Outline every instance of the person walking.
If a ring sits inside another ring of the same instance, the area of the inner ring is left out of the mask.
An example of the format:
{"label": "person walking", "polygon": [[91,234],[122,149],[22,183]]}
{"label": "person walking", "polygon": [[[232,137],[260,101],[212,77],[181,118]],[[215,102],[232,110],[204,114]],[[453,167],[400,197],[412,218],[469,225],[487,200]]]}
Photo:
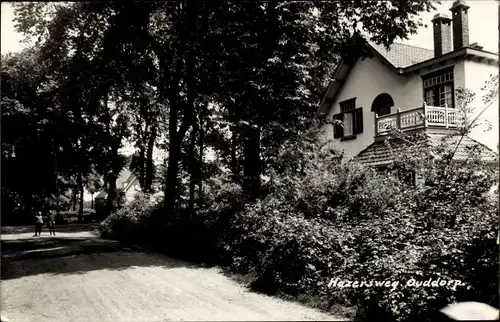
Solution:
{"label": "person walking", "polygon": [[37,233],[39,237],[41,234],[43,223],[43,219],[42,214],[40,211],[36,214],[35,219],[35,235],[32,237],[37,237]]}
{"label": "person walking", "polygon": [[55,220],[56,214],[55,210],[51,210],[48,217],[48,222],[50,236],[51,235],[53,234],[55,237]]}

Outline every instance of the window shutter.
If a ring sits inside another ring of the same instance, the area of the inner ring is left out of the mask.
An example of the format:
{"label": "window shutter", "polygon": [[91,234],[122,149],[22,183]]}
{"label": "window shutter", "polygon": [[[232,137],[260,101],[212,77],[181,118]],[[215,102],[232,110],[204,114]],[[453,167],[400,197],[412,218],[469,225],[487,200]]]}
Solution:
{"label": "window shutter", "polygon": [[354,134],[359,134],[363,132],[363,117],[362,108],[359,108],[354,111]]}
{"label": "window shutter", "polygon": [[[342,138],[343,136],[343,128],[341,124],[335,124],[334,127],[334,138]],[[341,122],[342,122],[343,118],[343,114],[341,113],[339,114],[337,114],[333,115],[333,119],[334,121],[337,120]]]}

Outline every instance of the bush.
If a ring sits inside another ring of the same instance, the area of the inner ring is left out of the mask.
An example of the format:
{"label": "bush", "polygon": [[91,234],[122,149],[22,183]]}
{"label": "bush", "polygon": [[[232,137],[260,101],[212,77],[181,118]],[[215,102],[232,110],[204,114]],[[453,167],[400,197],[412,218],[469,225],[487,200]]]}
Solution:
{"label": "bush", "polygon": [[154,230],[154,225],[151,224],[151,220],[161,209],[159,200],[149,195],[139,192],[131,203],[113,213],[100,223],[99,230],[102,237],[107,238],[111,238],[129,242],[148,241],[157,234]]}
{"label": "bush", "polygon": [[[102,235],[141,242],[149,241],[157,250],[189,260],[220,263],[238,273],[251,276],[251,286],[257,290],[273,294],[283,294],[299,298],[319,298],[322,303],[357,306],[359,319],[380,319],[385,321],[424,320],[428,313],[436,311],[456,300],[490,303],[498,288],[498,247],[495,243],[498,220],[498,201],[488,197],[487,193],[495,182],[496,171],[484,164],[472,152],[467,162],[449,163],[445,150],[435,151],[441,158],[431,158],[411,149],[400,154],[387,172],[377,172],[343,160],[338,154],[327,151],[311,152],[304,148],[292,167],[271,169],[269,181],[263,186],[266,193],[262,198],[251,202],[244,196],[239,185],[223,174],[206,180],[203,197],[194,214],[181,206],[160,225],[154,223],[152,213],[167,218],[151,198],[141,194],[133,203],[107,218],[101,225]],[[329,286],[330,280],[335,280],[400,282],[392,287],[374,287],[345,288]],[[420,281],[438,279],[462,281],[466,286],[422,287],[406,287],[406,282],[412,279]],[[412,186],[400,181],[397,174],[409,169],[417,169],[419,186]]]}
{"label": "bush", "polygon": [[[224,262],[236,272],[253,275],[253,288],[270,293],[283,293],[295,296],[309,295],[322,297],[326,301],[358,306],[358,318],[392,320],[422,319],[430,312],[438,310],[456,300],[480,301],[490,303],[498,287],[498,262],[495,230],[498,225],[498,203],[486,197],[494,181],[495,172],[471,154],[467,163],[448,163],[446,158],[430,159],[411,151],[401,155],[387,172],[378,173],[354,164],[331,158],[310,158],[301,164],[302,171],[274,173],[270,180],[272,185],[268,195],[238,212],[231,220],[230,229],[219,244]],[[336,277],[353,281],[399,281],[400,285],[394,289],[383,287],[327,288],[329,280]],[[467,285],[456,287],[404,287],[411,278],[421,281],[431,279],[460,280]],[[400,181],[395,174],[409,166],[418,167],[421,185],[414,187]]]}
{"label": "bush", "polygon": [[216,251],[217,238],[222,232],[228,229],[229,218],[240,206],[241,189],[237,185],[229,183],[226,177],[221,176],[207,180],[204,185],[205,189],[203,204],[195,214],[190,213],[186,207],[178,206],[173,214],[167,216],[163,209],[158,196],[151,196],[141,193],[132,202],[106,218],[100,225],[100,232],[102,237],[116,239],[146,245],[157,251],[186,260],[201,262],[213,262],[219,258],[217,249]]}
{"label": "bush", "polygon": [[[333,294],[326,287],[330,277],[344,267],[346,258],[353,256],[353,249],[349,248],[346,234],[340,234],[334,226],[322,219],[309,219],[295,214],[290,210],[275,204],[268,199],[250,206],[235,216],[231,221],[231,231],[221,243],[221,247],[225,261],[233,270],[243,274],[250,274],[255,277],[252,285],[255,289],[268,293],[281,293],[295,295],[318,295]],[[347,304],[347,300],[343,294],[337,293],[333,300]]]}

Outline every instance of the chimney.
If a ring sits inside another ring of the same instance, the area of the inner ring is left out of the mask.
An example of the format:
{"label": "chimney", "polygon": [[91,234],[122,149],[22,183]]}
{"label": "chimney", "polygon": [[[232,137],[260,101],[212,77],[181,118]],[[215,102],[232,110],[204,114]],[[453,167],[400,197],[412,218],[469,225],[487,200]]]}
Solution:
{"label": "chimney", "polygon": [[456,0],[450,9],[452,13],[453,27],[453,50],[457,50],[469,45],[469,37],[468,14],[467,12],[470,7],[466,4],[464,0]]}
{"label": "chimney", "polygon": [[432,20],[433,24],[434,40],[434,56],[437,57],[452,51],[451,44],[451,19],[446,15],[437,13]]}
{"label": "chimney", "polygon": [[481,46],[476,42],[474,43],[469,45],[469,47],[470,47],[481,50],[483,49],[483,46]]}

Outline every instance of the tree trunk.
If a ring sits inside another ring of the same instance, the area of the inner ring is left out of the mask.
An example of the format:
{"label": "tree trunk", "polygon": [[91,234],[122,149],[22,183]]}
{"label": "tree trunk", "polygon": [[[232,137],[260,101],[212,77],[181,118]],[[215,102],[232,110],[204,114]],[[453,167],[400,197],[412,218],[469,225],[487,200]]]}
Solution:
{"label": "tree trunk", "polygon": [[54,154],[54,164],[55,180],[56,200],[56,217],[59,218],[60,212],[60,198],[58,169],[57,155],[58,147],[55,147]]}
{"label": "tree trunk", "polygon": [[[167,215],[172,215],[174,211],[177,194],[177,179],[181,154],[181,144],[192,122],[193,104],[194,102],[192,93],[188,93],[186,103],[182,103],[180,95],[179,81],[183,78],[185,52],[188,45],[192,45],[192,38],[190,34],[189,29],[194,27],[194,14],[190,11],[199,4],[186,4],[179,2],[179,11],[184,23],[179,24],[177,50],[178,55],[175,61],[175,69],[170,81],[169,92],[170,109],[169,122],[169,155],[164,204]],[[192,77],[194,63],[189,54],[185,70],[188,91],[192,91],[193,87],[189,83]],[[184,116],[179,130],[177,130],[179,119],[178,113],[182,105]]]}
{"label": "tree trunk", "polygon": [[144,141],[141,140],[140,144],[139,153],[139,181],[141,188],[146,189],[146,182],[145,163],[146,159],[145,156]]}
{"label": "tree trunk", "polygon": [[149,138],[147,150],[146,159],[145,186],[144,184],[145,191],[150,192],[152,191],[152,187],[155,174],[154,173],[154,161],[153,157],[154,147],[156,141],[157,133],[157,126],[153,126],[151,130],[151,133]]}
{"label": "tree trunk", "polygon": [[199,126],[199,157],[197,165],[198,177],[198,182],[199,194],[198,198],[199,202],[198,206],[199,208],[203,199],[203,168],[204,144],[204,132],[203,119],[202,115],[200,115]]}
{"label": "tree trunk", "polygon": [[196,127],[193,127],[191,134],[189,145],[188,158],[188,169],[190,177],[189,188],[189,199],[188,204],[189,214],[193,214],[194,210],[195,198],[195,192],[197,180],[196,167],[195,144],[196,146]]}
{"label": "tree trunk", "polygon": [[94,195],[92,192],[91,197],[91,209],[94,209],[95,207],[94,203],[94,199],[93,195]]}
{"label": "tree trunk", "polygon": [[78,180],[79,200],[79,204],[78,219],[78,223],[83,223],[83,216],[84,196],[84,191],[82,174],[80,172],[78,175]]}
{"label": "tree trunk", "polygon": [[261,184],[260,179],[261,170],[260,149],[260,128],[253,128],[249,127],[246,131],[247,135],[244,146],[244,171],[243,190],[251,199],[255,199],[260,193]]}
{"label": "tree trunk", "polygon": [[111,214],[112,213],[116,210],[117,197],[117,193],[116,188],[117,190],[116,183],[117,177],[118,176],[113,173],[109,178],[108,187],[108,194],[106,202],[107,210],[107,215]]}
{"label": "tree trunk", "polygon": [[73,187],[72,194],[72,210],[75,211],[76,211],[77,195],[77,190],[74,188]]}
{"label": "tree trunk", "polygon": [[175,137],[170,139],[168,165],[167,169],[165,194],[164,199],[164,206],[167,213],[169,215],[173,214],[177,193],[177,177],[179,168],[179,164],[181,149],[181,145],[180,141],[175,134]]}
{"label": "tree trunk", "polygon": [[[142,189],[145,189],[146,183],[145,165],[146,161],[146,135],[148,131],[149,124],[148,120],[142,117],[147,113],[147,107],[142,103],[140,107],[140,111],[136,117],[136,121],[137,125],[136,130],[138,137],[137,144],[139,148],[138,164],[139,170],[139,183]],[[143,128],[143,123],[144,125],[144,131]]]}
{"label": "tree trunk", "polygon": [[237,137],[236,126],[235,126],[232,132],[231,141],[231,156],[230,165],[233,181],[236,182],[238,181],[238,177],[239,173],[237,163],[236,148],[237,150]]}
{"label": "tree trunk", "polygon": [[[118,207],[118,196],[116,182],[122,169],[116,164],[112,164],[111,168],[111,172],[109,176],[108,189],[107,194],[108,192],[107,201],[107,208],[108,214],[115,212]],[[113,147],[112,154],[112,162],[117,162],[119,155],[118,156],[119,143]]]}

